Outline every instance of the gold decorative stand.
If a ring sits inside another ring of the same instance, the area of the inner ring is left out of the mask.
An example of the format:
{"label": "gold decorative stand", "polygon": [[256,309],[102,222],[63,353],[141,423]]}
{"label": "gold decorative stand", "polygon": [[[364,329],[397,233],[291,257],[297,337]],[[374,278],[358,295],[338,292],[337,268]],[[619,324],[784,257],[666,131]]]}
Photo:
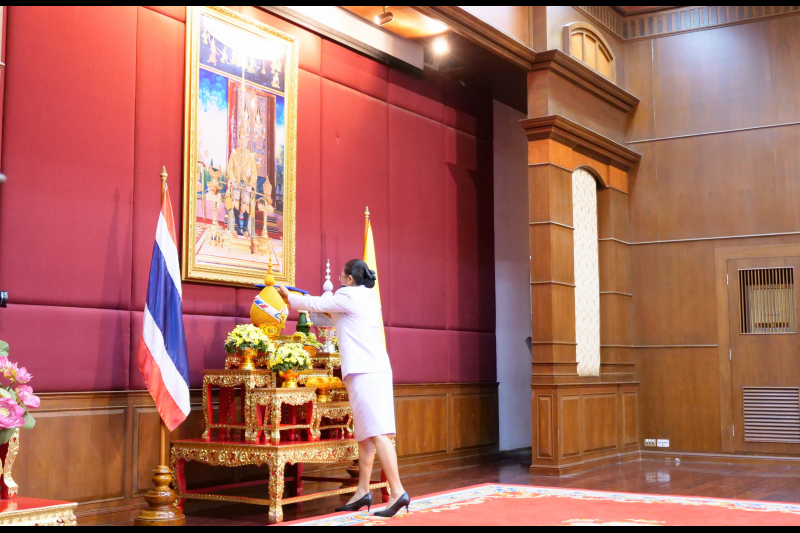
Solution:
{"label": "gold decorative stand", "polygon": [[[178,440],[172,443],[170,465],[180,491],[179,507],[183,507],[184,499],[192,499],[235,502],[269,506],[269,524],[283,522],[282,506],[320,498],[356,492],[356,486],[302,495],[301,475],[294,478],[295,494],[284,499],[284,470],[287,464],[315,463],[328,464],[358,459],[358,444],[355,439],[329,440],[272,445],[206,441],[202,439]],[[212,493],[232,486],[222,486],[203,489],[187,490],[184,465],[189,460],[215,466],[237,467],[247,465],[269,465],[269,499],[264,499],[216,494]],[[381,472],[381,482],[371,484],[369,489],[382,489],[385,501],[388,497],[388,484]],[[336,478],[325,478],[332,481]]]}

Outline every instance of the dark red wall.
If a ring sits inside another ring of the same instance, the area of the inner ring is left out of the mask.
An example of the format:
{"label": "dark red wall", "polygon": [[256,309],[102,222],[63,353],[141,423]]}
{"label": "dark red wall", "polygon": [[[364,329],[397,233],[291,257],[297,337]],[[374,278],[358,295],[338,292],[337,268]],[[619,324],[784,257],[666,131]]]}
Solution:
{"label": "dark red wall", "polygon": [[[9,7],[2,159],[8,182],[0,190],[0,288],[10,291],[12,304],[0,313],[0,338],[11,343],[12,359],[19,359],[35,376],[34,386],[41,391],[119,390],[144,388],[135,361],[158,210],[161,166],[167,166],[175,212],[180,213],[185,30],[183,7],[122,7]],[[387,335],[396,383],[495,381],[491,100],[429,70],[421,81],[356,54],[257,9],[243,6],[241,12],[300,38],[297,200],[297,286],[320,291],[326,258],[331,260],[334,277],[343,262],[362,253],[364,207],[369,205],[375,233]],[[254,290],[185,283],[183,304],[193,388],[200,385],[203,369],[223,366],[223,338],[237,322],[247,322]]]}

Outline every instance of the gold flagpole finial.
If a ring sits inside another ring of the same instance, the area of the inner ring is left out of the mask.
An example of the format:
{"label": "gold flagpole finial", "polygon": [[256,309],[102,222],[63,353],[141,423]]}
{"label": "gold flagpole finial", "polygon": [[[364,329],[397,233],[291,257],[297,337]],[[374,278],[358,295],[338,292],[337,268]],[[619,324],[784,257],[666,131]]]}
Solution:
{"label": "gold flagpole finial", "polygon": [[368,207],[367,205],[365,212],[365,218],[369,218],[370,213],[369,212]]}
{"label": "gold flagpole finial", "polygon": [[162,203],[164,198],[167,184],[167,179],[168,175],[165,166],[163,166],[160,174],[161,180],[161,197]]}

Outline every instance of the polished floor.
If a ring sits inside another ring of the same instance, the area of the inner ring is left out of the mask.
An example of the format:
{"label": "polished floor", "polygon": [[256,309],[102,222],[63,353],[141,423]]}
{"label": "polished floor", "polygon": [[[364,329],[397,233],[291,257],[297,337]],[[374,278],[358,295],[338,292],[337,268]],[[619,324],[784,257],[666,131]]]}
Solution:
{"label": "polished floor", "polygon": [[[715,497],[800,503],[800,466],[760,466],[649,459],[602,468],[565,478],[538,477],[528,475],[528,465],[519,457],[503,461],[408,477],[404,478],[404,486],[412,496],[428,494],[489,482],[644,493]],[[203,508],[203,502],[189,502],[186,510],[188,526],[263,525],[267,523],[267,511],[265,507],[238,504],[212,508]],[[344,502],[346,498],[332,497],[284,507],[284,517],[286,521],[331,513],[333,509]]]}

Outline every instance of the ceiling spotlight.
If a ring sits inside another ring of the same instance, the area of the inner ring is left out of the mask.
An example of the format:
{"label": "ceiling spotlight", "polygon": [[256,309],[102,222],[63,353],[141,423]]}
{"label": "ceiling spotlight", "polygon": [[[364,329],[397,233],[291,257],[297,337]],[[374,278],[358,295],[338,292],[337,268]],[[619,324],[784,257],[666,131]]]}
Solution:
{"label": "ceiling spotlight", "polygon": [[440,55],[447,53],[449,50],[449,45],[447,39],[443,37],[439,37],[433,41],[433,50],[435,54]]}
{"label": "ceiling spotlight", "polygon": [[394,16],[391,12],[387,12],[386,10],[388,6],[381,6],[383,9],[383,13],[380,15],[376,15],[374,18],[375,23],[381,26],[387,24],[393,20]]}

